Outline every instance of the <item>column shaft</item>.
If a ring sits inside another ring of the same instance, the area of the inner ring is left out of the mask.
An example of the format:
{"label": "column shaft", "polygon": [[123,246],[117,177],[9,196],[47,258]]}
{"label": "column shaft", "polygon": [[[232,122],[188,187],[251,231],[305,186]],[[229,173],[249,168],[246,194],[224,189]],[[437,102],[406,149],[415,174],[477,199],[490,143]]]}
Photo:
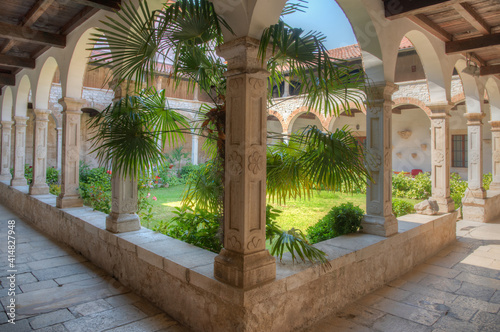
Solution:
{"label": "column shaft", "polygon": [[60,208],[77,207],[83,206],[83,202],[78,192],[79,182],[80,140],[81,113],[81,108],[85,101],[66,97],[59,100],[59,102],[63,107],[63,117],[62,154],[61,181],[61,194],[57,197],[56,206]]}
{"label": "column shaft", "polygon": [[492,134],[492,181],[490,185],[489,190],[494,191],[500,191],[500,121],[490,121]]}
{"label": "column shaft", "polygon": [[467,118],[468,132],[468,188],[466,191],[464,201],[465,203],[468,199],[481,198],[486,198],[486,192],[483,186],[482,180],[483,170],[482,145],[482,119],[486,115],[482,113],[466,113],[465,116]]}
{"label": "column shaft", "polygon": [[373,181],[368,183],[367,190],[367,205],[366,214],[362,223],[363,228],[363,232],[383,236],[390,236],[398,232],[398,226],[397,221],[392,212],[392,148],[391,137],[392,133],[391,129],[392,113],[392,95],[398,88],[394,83],[387,82],[372,85],[368,91],[367,112],[367,145],[366,154],[367,162]]}
{"label": "column shaft", "polygon": [[11,181],[11,186],[27,186],[27,181],[24,174],[25,170],[25,164],[26,142],[26,129],[27,125],[26,123],[29,118],[24,116],[15,116],[14,119],[15,119],[14,148],[14,175]]}
{"label": "column shaft", "polygon": [[11,133],[13,122],[11,121],[1,121],[1,142],[0,165],[0,181],[10,181],[12,177],[10,171],[11,146]]}
{"label": "column shaft", "polygon": [[191,157],[191,163],[194,165],[198,165],[198,154],[199,146],[198,148],[199,139],[198,134],[197,136],[194,130],[192,130],[192,138]]}
{"label": "column shaft", "polygon": [[49,193],[49,187],[46,182],[47,152],[47,134],[50,110],[34,109],[35,117],[34,122],[33,145],[33,180],[30,186],[29,193],[32,195],[40,195]]}
{"label": "column shaft", "polygon": [[139,230],[141,227],[139,218],[137,214],[138,188],[138,184],[136,179],[129,176],[125,176],[114,169],[112,177],[112,205],[111,212],[106,219],[106,229],[111,232],[115,233],[119,233]]}
{"label": "column shaft", "polygon": [[431,134],[432,178],[432,198],[436,200],[438,204],[440,212],[448,213],[454,210],[454,204],[450,194],[450,174],[451,160],[450,145],[449,122],[450,115],[449,114],[450,105],[446,104],[442,105],[427,105],[431,110]]}
{"label": "column shaft", "polygon": [[56,128],[56,144],[57,142],[56,150],[56,166],[59,171],[61,171],[62,163],[62,128]]}
{"label": "column shaft", "polygon": [[257,55],[259,42],[246,36],[222,45],[218,53],[228,61],[226,107],[226,127],[224,227],[224,248],[215,259],[214,270],[215,277],[221,281],[240,288],[248,288],[275,279],[276,273],[276,265],[275,258],[271,256],[265,246],[266,238],[266,133],[267,78],[269,74],[264,68]]}

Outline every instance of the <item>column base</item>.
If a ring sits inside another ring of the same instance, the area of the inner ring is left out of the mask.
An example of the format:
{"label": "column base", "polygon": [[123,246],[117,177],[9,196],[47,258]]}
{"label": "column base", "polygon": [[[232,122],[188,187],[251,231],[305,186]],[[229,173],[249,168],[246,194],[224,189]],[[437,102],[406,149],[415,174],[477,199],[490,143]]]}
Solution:
{"label": "column base", "polygon": [[485,189],[482,187],[478,189],[466,189],[464,196],[463,202],[467,202],[469,201],[473,202],[475,198],[476,199],[483,199],[487,197],[487,193]]}
{"label": "column base", "polygon": [[126,213],[119,213],[111,212],[106,218],[106,230],[115,233],[122,233],[127,232],[136,231],[141,229],[140,219],[138,215],[134,213],[130,214]]}
{"label": "column base", "polygon": [[398,223],[396,217],[393,215],[386,217],[370,215],[364,215],[363,220],[361,224],[363,233],[370,234],[387,237],[398,233]]}
{"label": "column base", "polygon": [[83,205],[83,201],[80,196],[66,196],[62,194],[60,194],[56,199],[56,207],[61,209],[65,208],[78,207],[82,207]]}
{"label": "column base", "polygon": [[447,213],[451,212],[455,210],[455,205],[453,199],[452,199],[449,197],[446,198],[442,197],[432,197],[437,203],[439,207],[439,212]]}
{"label": "column base", "polygon": [[0,174],[0,181],[10,181],[12,179],[12,175],[9,173],[7,174]]}
{"label": "column base", "polygon": [[[500,183],[492,182],[489,187],[489,191],[493,191],[497,192],[498,190],[500,193]],[[0,178],[1,180],[1,175]]]}
{"label": "column base", "polygon": [[29,194],[32,195],[44,195],[49,194],[49,186],[45,183],[46,184],[32,185],[30,186],[29,190]]}
{"label": "column base", "polygon": [[264,250],[250,254],[243,254],[228,250],[222,249],[219,255],[215,257],[214,268],[214,274],[216,279],[220,281],[235,287],[246,289],[274,280],[276,277],[276,258],[270,255],[268,250]]}
{"label": "column base", "polygon": [[10,185],[13,186],[26,186],[28,185],[27,180],[26,178],[13,178]]}

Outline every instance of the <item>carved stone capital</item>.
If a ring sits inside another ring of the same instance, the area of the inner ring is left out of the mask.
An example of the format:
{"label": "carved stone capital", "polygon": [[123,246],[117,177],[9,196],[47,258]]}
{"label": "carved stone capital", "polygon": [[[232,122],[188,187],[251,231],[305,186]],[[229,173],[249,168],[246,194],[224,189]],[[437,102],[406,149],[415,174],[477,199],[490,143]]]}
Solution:
{"label": "carved stone capital", "polygon": [[14,123],[13,121],[1,121],[0,124],[1,124],[1,128],[4,130],[8,130],[12,129],[12,127]]}
{"label": "carved stone capital", "polygon": [[35,117],[35,121],[44,122],[48,122],[49,120],[48,118],[51,113],[53,113],[49,110],[45,109],[34,109]]}
{"label": "carved stone capital", "polygon": [[14,116],[15,124],[16,127],[26,127],[27,124],[26,123],[29,119],[29,117],[23,116]]}
{"label": "carved stone capital", "polygon": [[475,126],[482,125],[482,119],[485,117],[485,113],[481,112],[482,113],[465,113],[464,116],[468,121],[467,120],[467,125],[470,126]]}
{"label": "carved stone capital", "polygon": [[57,101],[63,106],[63,112],[72,113],[82,113],[81,110],[82,106],[86,103],[86,99],[80,99],[65,97],[62,98]]}
{"label": "carved stone capital", "polygon": [[[263,60],[258,57],[258,53],[260,42],[256,39],[246,36],[233,40],[222,45],[217,50],[217,54],[227,60],[228,65],[228,69],[224,76],[228,77],[244,73],[254,73],[256,74],[261,73],[265,76],[269,75],[266,69],[267,58]],[[272,50],[269,48],[266,54],[268,58],[271,56]]]}
{"label": "carved stone capital", "polygon": [[452,109],[454,105],[453,104],[444,102],[440,103],[436,103],[429,103],[425,105],[431,110],[430,118],[443,118],[450,117],[449,111]]}
{"label": "carved stone capital", "polygon": [[489,123],[491,126],[491,130],[492,132],[496,132],[500,131],[500,121],[489,121]]}

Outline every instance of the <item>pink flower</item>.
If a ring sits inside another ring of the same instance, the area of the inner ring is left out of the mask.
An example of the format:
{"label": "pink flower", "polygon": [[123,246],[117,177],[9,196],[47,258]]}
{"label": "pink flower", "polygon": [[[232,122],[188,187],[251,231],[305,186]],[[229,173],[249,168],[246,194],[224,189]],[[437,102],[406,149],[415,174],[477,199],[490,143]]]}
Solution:
{"label": "pink flower", "polygon": [[111,175],[113,173],[111,172],[113,171],[109,170],[108,169],[107,174]]}
{"label": "pink flower", "polygon": [[147,198],[151,197],[150,196],[150,193],[148,193],[146,197]]}
{"label": "pink flower", "polygon": [[155,196],[154,195],[152,199],[155,201],[157,201],[157,197]]}

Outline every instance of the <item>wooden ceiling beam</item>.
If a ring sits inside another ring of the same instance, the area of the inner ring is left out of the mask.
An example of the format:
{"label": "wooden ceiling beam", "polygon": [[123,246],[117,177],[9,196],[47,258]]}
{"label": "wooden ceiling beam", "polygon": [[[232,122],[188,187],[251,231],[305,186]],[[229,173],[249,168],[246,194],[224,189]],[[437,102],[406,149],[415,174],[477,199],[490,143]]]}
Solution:
{"label": "wooden ceiling beam", "polygon": [[5,85],[14,86],[15,84],[15,75],[11,74],[4,73],[0,73],[0,85]]}
{"label": "wooden ceiling beam", "polygon": [[408,18],[418,25],[420,26],[441,40],[445,42],[453,40],[453,36],[431,20],[426,16],[423,14],[417,14],[414,16],[409,16]]}
{"label": "wooden ceiling beam", "polygon": [[486,66],[480,67],[480,76],[492,75],[496,75],[500,74],[500,65],[493,65],[489,66]]}
{"label": "wooden ceiling beam", "polygon": [[34,69],[35,67],[35,60],[31,58],[25,58],[8,55],[2,54],[0,54],[0,65],[4,66],[15,67],[27,68]]}
{"label": "wooden ceiling beam", "polygon": [[72,2],[91,7],[108,11],[111,11],[120,10],[121,0],[72,0]]}
{"label": "wooden ceiling beam", "polygon": [[422,14],[429,11],[447,7],[454,4],[465,1],[463,0],[417,0],[384,0],[385,17],[392,20],[404,17],[413,16],[418,14]]}
{"label": "wooden ceiling beam", "polygon": [[44,45],[62,48],[66,47],[66,37],[63,35],[34,30],[28,27],[24,27],[3,23],[0,22],[0,34],[2,37],[14,40]]}
{"label": "wooden ceiling beam", "polygon": [[473,8],[469,3],[465,2],[464,3],[460,3],[453,5],[454,9],[470,24],[477,30],[483,34],[483,35],[487,35],[491,33],[491,28],[488,24]]}
{"label": "wooden ceiling beam", "polygon": [[38,19],[52,4],[55,0],[38,0],[32,7],[28,12],[22,19],[21,25],[24,26],[32,26]]}
{"label": "wooden ceiling beam", "polygon": [[480,49],[493,46],[500,45],[500,33],[476,37],[460,40],[446,42],[445,46],[447,54],[455,54],[465,52],[471,52]]}
{"label": "wooden ceiling beam", "polygon": [[72,31],[77,27],[87,20],[92,16],[99,11],[99,9],[91,7],[85,7],[84,9],[79,12],[65,25],[59,30],[59,33],[65,35],[69,34]]}

